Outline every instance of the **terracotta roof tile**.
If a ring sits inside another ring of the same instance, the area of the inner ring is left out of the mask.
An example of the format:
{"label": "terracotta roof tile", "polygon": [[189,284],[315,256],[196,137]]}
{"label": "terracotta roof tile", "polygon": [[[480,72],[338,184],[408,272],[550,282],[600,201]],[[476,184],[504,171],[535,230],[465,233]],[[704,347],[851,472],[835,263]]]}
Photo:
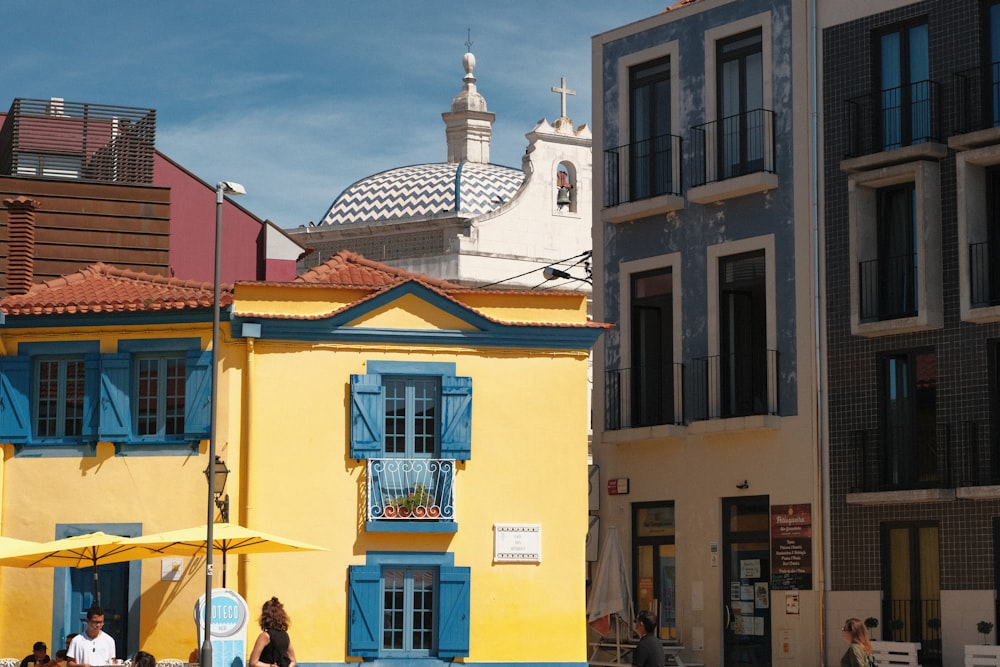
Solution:
{"label": "terracotta roof tile", "polygon": [[[123,269],[102,263],[97,263],[77,272],[36,285],[23,295],[8,296],[0,300],[0,310],[9,315],[32,315],[121,312],[143,312],[197,308],[212,308],[214,293],[213,284],[171,278]],[[232,304],[232,286],[221,286],[221,306]]]}
{"label": "terracotta roof tile", "polygon": [[297,277],[294,282],[303,282],[355,287],[379,288],[413,279],[444,289],[459,289],[459,285],[393,267],[371,260],[351,251],[341,250],[324,263],[311,269]]}

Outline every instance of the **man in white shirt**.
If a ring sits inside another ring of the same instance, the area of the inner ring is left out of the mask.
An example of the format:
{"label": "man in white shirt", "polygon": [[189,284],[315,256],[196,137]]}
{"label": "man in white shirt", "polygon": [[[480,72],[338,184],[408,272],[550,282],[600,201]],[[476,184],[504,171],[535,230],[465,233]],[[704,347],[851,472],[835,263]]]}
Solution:
{"label": "man in white shirt", "polygon": [[101,607],[93,606],[87,611],[87,630],[73,638],[68,650],[68,667],[97,667],[112,664],[112,660],[116,657],[116,648],[114,640],[111,636],[103,632],[104,618],[104,611]]}

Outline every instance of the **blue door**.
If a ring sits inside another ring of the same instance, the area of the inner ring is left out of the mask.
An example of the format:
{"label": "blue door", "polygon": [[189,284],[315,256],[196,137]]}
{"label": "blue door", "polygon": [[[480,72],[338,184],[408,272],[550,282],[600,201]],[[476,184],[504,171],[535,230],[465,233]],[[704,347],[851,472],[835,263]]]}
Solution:
{"label": "blue door", "polygon": [[92,605],[97,604],[105,610],[105,622],[103,631],[115,639],[117,657],[124,659],[128,654],[128,563],[98,565],[97,589],[99,594],[95,600],[94,568],[70,569],[70,617],[75,620],[71,632],[83,633],[86,629],[86,612]]}

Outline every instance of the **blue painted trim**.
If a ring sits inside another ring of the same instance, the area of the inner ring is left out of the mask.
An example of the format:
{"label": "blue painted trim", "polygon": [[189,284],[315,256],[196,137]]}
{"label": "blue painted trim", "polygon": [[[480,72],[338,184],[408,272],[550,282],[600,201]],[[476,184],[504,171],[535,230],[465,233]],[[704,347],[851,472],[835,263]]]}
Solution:
{"label": "blue painted trim", "polygon": [[38,315],[8,315],[4,327],[8,329],[35,328],[83,327],[96,326],[123,327],[165,324],[212,323],[213,313],[211,308],[205,309],[148,313],[66,314]]}
{"label": "blue painted trim", "polygon": [[200,338],[192,337],[178,338],[140,339],[123,339],[118,341],[118,352],[123,353],[168,352],[195,350],[201,349]]}
{"label": "blue painted trim", "polygon": [[146,444],[140,442],[115,443],[115,457],[166,456],[189,456],[198,454],[200,441],[187,441],[172,443],[159,440]]}
{"label": "blue painted trim", "polygon": [[372,360],[367,362],[367,372],[371,374],[388,375],[432,375],[437,376],[444,375],[453,376],[457,374],[455,362],[417,362]]}
{"label": "blue painted trim", "polygon": [[366,532],[392,533],[457,533],[458,523],[453,521],[448,522],[419,520],[413,521],[392,519],[380,521],[376,520],[366,522]]}
{"label": "blue painted trim", "polygon": [[95,340],[79,341],[39,342],[22,342],[18,344],[18,354],[28,356],[59,355],[80,355],[100,353],[100,341]]}
{"label": "blue painted trim", "polygon": [[461,199],[460,195],[461,189],[461,179],[463,168],[465,163],[464,161],[459,163],[456,170],[454,195],[455,201],[455,213],[461,212]]}
{"label": "blue painted trim", "polygon": [[464,346],[508,348],[590,350],[604,330],[593,328],[559,328],[535,326],[511,326],[493,331],[461,331],[457,330],[441,331],[386,329],[342,328],[331,324],[329,320],[293,322],[289,321],[264,323],[261,339],[363,343],[373,345],[419,345]]}
{"label": "blue painted trim", "polygon": [[[128,561],[128,590],[129,630],[124,655],[130,655],[140,649],[140,635],[139,631],[141,608],[140,600],[141,588],[141,560]],[[136,537],[142,535],[142,523],[57,523],[55,527],[55,539],[97,531],[129,537]],[[70,589],[69,568],[65,567],[54,568],[53,633],[62,626],[58,623],[64,622],[73,623],[76,619],[70,618],[68,606],[69,602],[64,594]],[[61,593],[65,613],[58,617],[56,602]],[[63,645],[66,631],[59,643],[53,642],[54,647]],[[67,632],[76,632],[74,628]]]}
{"label": "blue painted trim", "polygon": [[369,551],[366,554],[366,565],[372,566],[399,565],[442,566],[454,566],[454,554],[450,552],[437,553],[431,552]]}
{"label": "blue painted trim", "polygon": [[48,445],[36,443],[32,445],[15,445],[15,458],[65,458],[69,457],[84,458],[96,456],[96,443]]}
{"label": "blue painted trim", "polygon": [[411,659],[365,659],[362,664],[357,661],[343,662],[300,662],[296,664],[305,667],[357,667],[361,664],[372,667],[453,667],[458,664],[467,667],[588,667],[588,663],[584,661],[578,662],[560,661],[546,662],[520,662],[504,661],[478,662],[441,660],[436,658],[413,658]]}

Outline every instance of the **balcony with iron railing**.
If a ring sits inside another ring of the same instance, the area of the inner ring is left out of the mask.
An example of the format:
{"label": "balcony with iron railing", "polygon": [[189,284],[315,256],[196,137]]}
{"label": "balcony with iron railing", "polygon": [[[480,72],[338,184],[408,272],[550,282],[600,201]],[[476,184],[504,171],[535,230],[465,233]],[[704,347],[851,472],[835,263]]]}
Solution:
{"label": "balcony with iron railing", "polygon": [[615,369],[606,371],[605,388],[605,430],[612,431],[642,427],[683,424],[683,364],[675,363],[658,366]]}
{"label": "balcony with iron railing", "polygon": [[993,258],[990,253],[990,244],[985,242],[970,244],[969,249],[970,307],[975,308],[982,308],[1000,305],[1000,259]]}
{"label": "balcony with iron railing", "polygon": [[778,388],[778,370],[779,354],[777,350],[759,350],[753,353],[720,355],[697,358],[688,364],[689,374],[688,386],[693,400],[692,420],[710,420],[757,416],[777,416],[779,411]]}
{"label": "balcony with iron railing", "polygon": [[925,144],[936,144],[942,141],[939,86],[935,81],[926,80],[903,86],[869,93],[846,100],[848,117],[846,157],[853,158]]}
{"label": "balcony with iron railing", "polygon": [[70,102],[55,98],[48,100],[17,98],[13,102],[0,133],[0,176],[43,177],[134,184],[152,184],[155,146],[156,111],[152,109]]}
{"label": "balcony with iron railing", "polygon": [[450,459],[406,458],[376,458],[367,460],[367,530],[380,531],[399,531],[424,530],[446,532],[453,532],[455,519],[454,494],[455,461]]}
{"label": "balcony with iron railing", "polygon": [[915,253],[859,262],[859,278],[860,318],[861,322],[874,322],[917,316],[918,308],[917,257]]}
{"label": "balcony with iron railing", "polygon": [[774,112],[766,109],[756,109],[692,127],[693,137],[694,185],[701,185],[757,172],[773,173],[775,169],[775,143]]}
{"label": "balcony with iron railing", "polygon": [[[683,205],[681,194],[681,137],[673,135],[663,135],[648,139],[605,150],[605,179],[604,206],[609,209],[643,201],[642,215],[650,215],[680,209]],[[629,216],[628,212],[610,210],[604,218],[614,222],[618,216]]]}
{"label": "balcony with iron railing", "polygon": [[953,98],[955,125],[952,129],[953,134],[966,134],[1000,127],[1000,62],[988,65],[957,72],[953,76],[954,85]]}

